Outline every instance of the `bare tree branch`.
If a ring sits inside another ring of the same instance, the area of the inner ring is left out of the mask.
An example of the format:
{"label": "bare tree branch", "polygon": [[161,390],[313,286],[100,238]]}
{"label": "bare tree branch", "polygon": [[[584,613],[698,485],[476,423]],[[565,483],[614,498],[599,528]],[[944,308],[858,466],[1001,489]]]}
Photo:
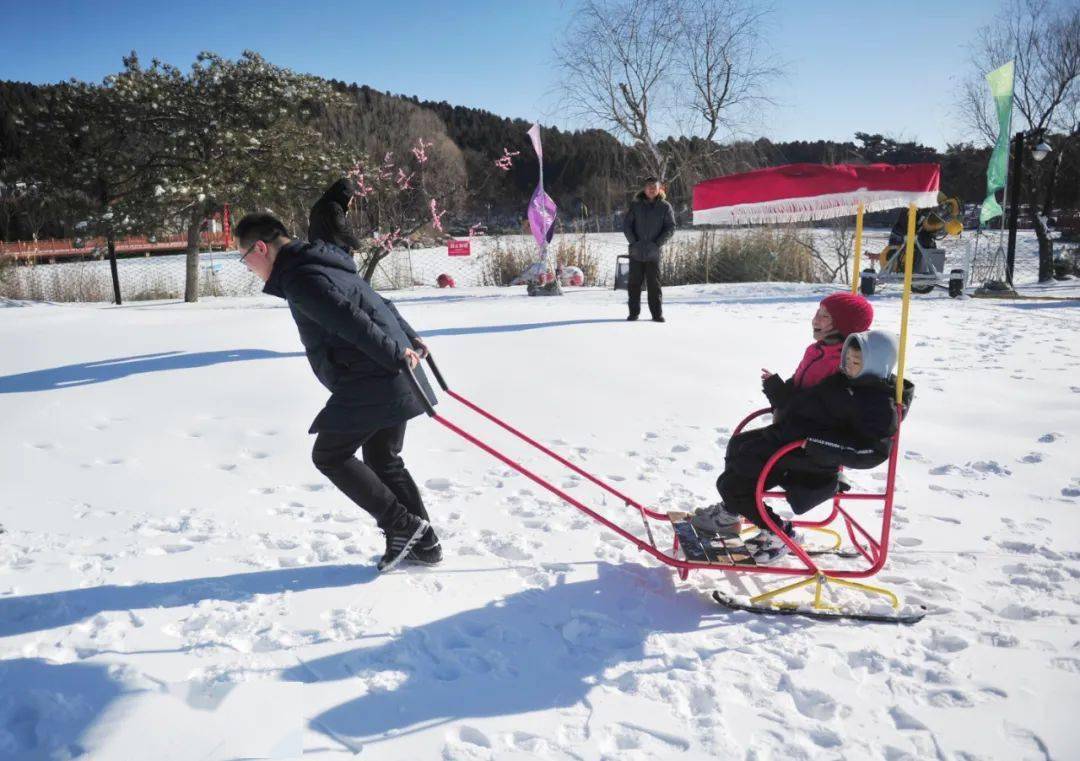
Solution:
{"label": "bare tree branch", "polygon": [[646,171],[666,181],[678,176],[681,159],[674,152],[678,143],[665,138],[674,132],[700,138],[695,145],[710,144],[722,130],[732,131],[742,108],[771,102],[763,89],[780,68],[759,52],[764,48],[760,32],[768,11],[748,0],[585,0],[556,50],[562,71],[562,92],[572,114],[599,124],[635,146]]}
{"label": "bare tree branch", "polygon": [[991,143],[996,139],[997,128],[984,78],[986,73],[1011,60],[1015,61],[1014,106],[1022,121],[1013,124],[1015,129],[1053,130],[1069,134],[1077,124],[1080,96],[1080,7],[1052,3],[1048,0],[1008,0],[994,21],[980,29],[970,57],[973,74],[964,84],[964,93],[960,108],[962,115],[972,129]]}

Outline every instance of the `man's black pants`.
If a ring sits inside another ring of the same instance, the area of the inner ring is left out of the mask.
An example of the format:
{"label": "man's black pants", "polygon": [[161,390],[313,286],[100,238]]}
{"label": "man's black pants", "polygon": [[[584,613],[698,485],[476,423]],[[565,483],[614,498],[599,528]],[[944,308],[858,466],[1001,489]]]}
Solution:
{"label": "man's black pants", "polygon": [[653,318],[662,316],[662,295],[659,270],[659,262],[652,261],[644,262],[631,259],[628,277],[628,300],[629,314],[636,317],[640,312],[640,299],[643,280],[647,287],[648,307]]}
{"label": "man's black pants", "polygon": [[[374,517],[379,527],[385,530],[402,519],[407,512],[428,520],[428,516],[418,489],[400,456],[403,445],[406,422],[394,426],[373,431],[356,433],[318,433],[311,456],[317,469],[355,503]],[[363,462],[354,455],[362,448]]]}

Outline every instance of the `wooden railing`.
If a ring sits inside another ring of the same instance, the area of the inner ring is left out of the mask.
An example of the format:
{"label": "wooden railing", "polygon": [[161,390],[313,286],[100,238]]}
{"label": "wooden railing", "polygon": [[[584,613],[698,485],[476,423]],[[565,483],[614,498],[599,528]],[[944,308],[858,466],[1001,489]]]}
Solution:
{"label": "wooden railing", "polygon": [[[107,254],[107,241],[103,238],[88,238],[80,240],[82,246],[75,246],[77,239],[49,239],[34,241],[0,242],[0,257],[13,258],[23,261],[47,260],[102,255]],[[116,254],[181,252],[187,248],[187,236],[182,234],[152,239],[147,237],[127,237],[116,241]],[[222,232],[200,234],[200,249],[223,249],[225,245],[225,238]]]}

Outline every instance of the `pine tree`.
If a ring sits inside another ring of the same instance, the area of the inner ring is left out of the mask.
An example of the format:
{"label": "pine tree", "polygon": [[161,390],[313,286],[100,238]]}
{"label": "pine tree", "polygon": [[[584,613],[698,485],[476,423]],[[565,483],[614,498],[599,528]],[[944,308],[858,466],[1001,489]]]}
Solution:
{"label": "pine tree", "polygon": [[198,296],[199,233],[206,219],[226,202],[241,210],[270,209],[297,224],[302,217],[294,207],[297,196],[308,199],[352,162],[350,156],[339,146],[326,138],[313,124],[314,104],[333,105],[342,102],[324,81],[269,64],[256,53],[246,52],[235,62],[204,51],[186,74],[157,60],[144,70],[133,56],[125,61],[125,70],[116,77],[116,88],[129,91],[155,114],[138,126],[147,132],[146,144],[161,160],[153,165],[161,170],[152,179],[155,197],[168,207],[170,215],[182,222],[188,235],[185,299],[194,302]]}

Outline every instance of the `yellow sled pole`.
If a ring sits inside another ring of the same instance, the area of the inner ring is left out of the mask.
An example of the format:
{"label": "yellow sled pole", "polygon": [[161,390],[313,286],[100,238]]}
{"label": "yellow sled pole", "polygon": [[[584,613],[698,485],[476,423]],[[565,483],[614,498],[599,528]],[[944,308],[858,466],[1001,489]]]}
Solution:
{"label": "yellow sled pole", "polygon": [[856,224],[854,246],[854,260],[851,281],[851,294],[858,294],[861,267],[864,203],[859,202],[856,220]]}
{"label": "yellow sled pole", "polygon": [[900,341],[897,371],[896,400],[897,404],[901,404],[903,399],[903,383],[905,366],[908,322],[913,270],[916,218],[917,210],[915,204],[910,204],[907,227],[902,305]]}

